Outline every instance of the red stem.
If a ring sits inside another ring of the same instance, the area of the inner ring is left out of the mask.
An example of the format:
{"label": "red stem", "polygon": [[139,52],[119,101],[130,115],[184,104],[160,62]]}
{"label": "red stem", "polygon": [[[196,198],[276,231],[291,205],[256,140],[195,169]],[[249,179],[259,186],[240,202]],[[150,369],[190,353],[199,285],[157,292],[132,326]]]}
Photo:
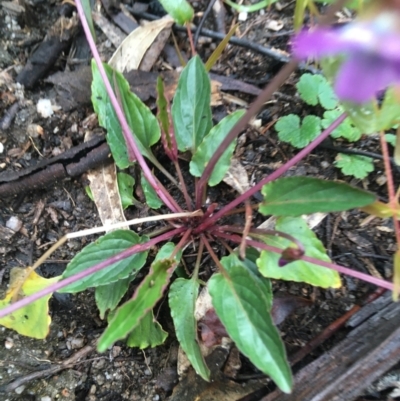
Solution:
{"label": "red stem", "polygon": [[114,93],[103,66],[102,61],[96,47],[87,22],[81,2],[81,0],[76,0],[75,2],[79,16],[84,32],[103,81],[108,94],[122,129],[123,134],[128,150],[132,150],[135,157],[140,166],[143,171],[144,175],[159,197],[170,210],[174,212],[181,212],[183,211],[162,185],[156,180],[137,146],[133,135],[130,129],[124,114]]}
{"label": "red stem", "polygon": [[392,171],[390,162],[390,158],[387,143],[385,139],[384,132],[380,132],[380,141],[381,145],[384,164],[385,172],[387,179],[387,184],[389,199],[389,204],[393,213],[393,222],[395,230],[396,239],[398,247],[400,247],[400,229],[399,222],[397,218],[398,213],[397,212],[398,205],[396,193],[394,186]]}
{"label": "red stem", "polygon": [[[384,280],[353,270],[343,266],[309,257],[304,255],[299,259],[308,262],[331,269],[335,270],[339,272],[356,278],[383,288],[393,291],[393,284]],[[247,240],[248,244],[255,248],[261,249],[274,252],[280,254],[284,251],[282,249],[272,246],[257,241],[251,240]],[[227,234],[216,231],[214,231],[213,235],[238,243],[242,240],[240,236]]]}
{"label": "red stem", "polygon": [[251,119],[262,107],[266,101],[270,99],[275,91],[285,82],[290,75],[297,67],[297,61],[292,60],[286,65],[279,72],[266,87],[263,91],[251,105],[244,115],[233,128],[220,145],[215,152],[208,163],[198,183],[196,190],[196,209],[199,209],[202,205],[202,197],[204,189],[216,164],[230,143],[244,130]]}
{"label": "red stem", "polygon": [[142,252],[150,248],[160,242],[168,240],[188,229],[181,227],[154,238],[143,244],[137,244],[116,255],[81,272],[74,275],[49,286],[4,308],[0,310],[0,318],[1,318],[35,301],[64,287],[105,268],[136,253]]}
{"label": "red stem", "polygon": [[347,118],[347,114],[345,112],[340,116],[312,142],[286,163],[261,181],[253,187],[228,204],[196,228],[193,232],[196,234],[205,230],[228,212],[244,201],[249,198],[257,192],[266,184],[277,179],[310,153],[315,148],[329,136],[332,132],[335,129]]}

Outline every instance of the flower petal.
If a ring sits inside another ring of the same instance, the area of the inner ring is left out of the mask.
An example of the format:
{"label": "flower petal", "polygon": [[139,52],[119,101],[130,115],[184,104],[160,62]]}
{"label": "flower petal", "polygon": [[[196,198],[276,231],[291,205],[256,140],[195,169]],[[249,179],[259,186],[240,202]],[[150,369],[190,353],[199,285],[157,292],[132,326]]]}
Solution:
{"label": "flower petal", "polygon": [[340,69],[336,78],[335,87],[335,91],[340,99],[358,103],[362,103],[372,99],[379,91],[396,82],[400,82],[400,71],[398,63],[392,63],[375,55],[359,53],[353,53],[343,64]]}
{"label": "flower petal", "polygon": [[301,59],[303,59],[311,57],[316,58],[347,52],[346,39],[341,37],[340,32],[334,29],[318,28],[317,29],[310,31],[303,30],[295,37],[292,50],[295,57]]}

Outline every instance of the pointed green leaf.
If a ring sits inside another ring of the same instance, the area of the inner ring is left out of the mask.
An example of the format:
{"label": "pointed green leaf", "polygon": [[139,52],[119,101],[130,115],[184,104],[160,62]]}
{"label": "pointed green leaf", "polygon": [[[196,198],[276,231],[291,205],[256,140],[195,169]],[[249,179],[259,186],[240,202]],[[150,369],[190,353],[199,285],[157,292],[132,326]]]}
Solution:
{"label": "pointed green leaf", "polygon": [[103,352],[116,341],[124,338],[139,325],[140,321],[155,305],[161,297],[167,286],[176,264],[175,260],[161,260],[152,264],[149,273],[136,290],[131,300],[130,300],[117,309],[107,328],[99,339],[98,346],[99,352]]}
{"label": "pointed green leaf", "polygon": [[359,179],[363,179],[368,176],[370,172],[374,171],[374,164],[372,158],[358,155],[350,155],[339,153],[335,159],[335,163],[336,167],[340,168],[343,174],[353,176]]}
{"label": "pointed green leaf", "polygon": [[383,131],[387,130],[400,123],[400,108],[399,95],[397,89],[392,87],[386,91],[385,96],[378,114],[376,131]]}
{"label": "pointed green leaf", "polygon": [[[190,163],[190,173],[197,178],[201,176],[209,161],[216,150],[231,130],[245,113],[245,110],[239,110],[227,116],[211,129],[195,152]],[[209,186],[214,186],[221,182],[229,168],[231,160],[236,144],[236,140],[234,140],[226,149],[216,164],[208,183]]]}
{"label": "pointed green leaf", "polygon": [[[163,245],[158,252],[153,262],[164,259],[169,259],[172,253],[176,246],[177,245],[171,242],[168,242]],[[182,256],[182,250],[179,250],[173,259],[179,263]]]}
{"label": "pointed green leaf", "polygon": [[82,0],[81,2],[83,10],[84,10],[85,17],[89,26],[91,34],[93,38],[94,42],[96,42],[96,33],[94,27],[92,16],[92,13],[91,4],[90,0]]}
{"label": "pointed green leaf", "polygon": [[262,293],[262,300],[263,304],[267,305],[267,310],[271,311],[273,300],[272,284],[271,281],[260,274],[256,261],[260,256],[260,252],[252,248],[248,248],[246,251],[246,259],[241,262],[245,265],[248,271],[252,275],[253,283],[258,287],[260,295]]}
{"label": "pointed green leaf", "polygon": [[135,179],[130,175],[125,173],[119,172],[117,175],[118,187],[120,195],[122,207],[125,209],[130,206],[137,202],[133,196],[133,188],[135,183]]}
{"label": "pointed green leaf", "polygon": [[[256,261],[260,271],[265,277],[300,282],[305,282],[312,285],[326,288],[330,287],[338,289],[341,285],[340,277],[337,271],[300,260],[290,263],[283,267],[279,267],[278,262],[280,255],[274,252],[266,251],[261,251],[261,257]],[[305,249],[305,255],[321,260],[329,262],[330,260],[323,245],[301,217],[281,217],[277,220],[276,229],[291,235],[302,243]],[[291,241],[277,236],[266,236],[264,240],[266,244],[284,249],[291,245]]]}
{"label": "pointed green leaf", "polygon": [[145,196],[146,202],[146,203],[149,207],[153,209],[157,209],[161,207],[163,203],[158,196],[154,189],[149,183],[145,177],[143,173],[143,171],[141,171],[141,185]]}
{"label": "pointed green leaf", "polygon": [[131,276],[103,286],[99,286],[95,288],[95,301],[100,313],[100,318],[103,319],[107,310],[114,310],[117,306],[120,301],[127,291],[129,287],[130,282],[135,278],[136,274],[131,275]]}
{"label": "pointed green leaf", "polygon": [[162,5],[169,15],[175,20],[177,24],[182,25],[188,22],[192,21],[194,15],[194,11],[190,4],[185,0],[159,0]]}
{"label": "pointed green leaf", "polygon": [[[118,230],[106,234],[87,246],[71,260],[62,276],[63,279],[72,276],[89,268],[137,244],[141,244],[149,241],[147,236],[140,237],[135,232],[126,230]],[[77,292],[82,291],[90,287],[95,287],[108,284],[125,278],[141,269],[145,262],[147,257],[147,251],[132,255],[101,270],[63,288],[59,292]]]}
{"label": "pointed green leaf", "polygon": [[303,148],[306,146],[320,134],[321,130],[321,119],[313,115],[307,115],[301,123],[299,116],[292,114],[280,118],[275,125],[275,129],[277,130],[279,139],[292,145],[297,148]]}
{"label": "pointed green leaf", "polygon": [[176,93],[174,97],[172,108],[172,115],[176,140],[180,151],[191,150],[193,154],[205,136],[210,130],[212,126],[211,101],[211,90],[210,79],[204,65],[199,57],[195,55],[188,63],[182,72],[180,76]]}
{"label": "pointed green leaf", "polygon": [[[109,80],[120,102],[129,126],[132,132],[139,150],[141,154],[152,159],[152,153],[150,147],[160,140],[160,129],[156,118],[151,111],[135,94],[130,91],[129,84],[122,74],[114,70],[106,64],[103,64]],[[128,159],[125,141],[122,132],[119,122],[114,111],[97,67],[94,61],[92,61],[93,82],[92,83],[92,102],[96,113],[99,119],[99,124],[107,130],[107,141],[109,145],[115,161],[119,168],[126,168],[130,163]]]}
{"label": "pointed green leaf", "polygon": [[373,194],[344,183],[328,181],[307,177],[295,176],[297,177],[288,177],[279,179],[265,185],[262,189],[262,193],[264,196],[264,202],[260,205],[259,210],[263,215],[296,216],[320,212],[326,212],[341,211],[365,206],[374,202],[377,197]]}
{"label": "pointed green leaf", "polygon": [[169,303],[177,337],[182,348],[195,370],[204,380],[209,381],[210,372],[205,363],[198,344],[197,329],[197,324],[194,315],[195,307],[195,303],[198,295],[199,285],[198,281],[193,279],[187,280],[179,277],[171,286],[169,292]]}
{"label": "pointed green leaf", "polygon": [[159,122],[161,129],[161,138],[165,153],[174,162],[178,160],[178,154],[177,145],[174,132],[172,126],[171,116],[170,111],[170,105],[169,100],[165,94],[163,79],[159,76],[157,80],[157,97],[156,101],[157,105],[157,118]]}
{"label": "pointed green leaf", "polygon": [[150,347],[152,348],[157,346],[163,344],[168,336],[167,332],[163,330],[162,326],[154,319],[154,315],[152,309],[142,318],[137,326],[133,330],[129,335],[127,342],[128,347],[137,347],[143,349]]}
{"label": "pointed green leaf", "polygon": [[213,275],[207,283],[215,310],[233,341],[241,352],[249,358],[254,365],[264,373],[270,376],[281,390],[287,393],[291,392],[292,382],[292,376],[282,341],[276,328],[273,323],[269,310],[271,306],[265,300],[265,294],[254,276],[239,259],[235,254],[222,258],[221,262],[225,270],[224,274],[218,273]]}
{"label": "pointed green leaf", "polygon": [[324,76],[320,75],[314,75],[306,73],[302,75],[299,81],[296,85],[301,97],[306,103],[310,105],[315,106],[320,103],[322,107],[328,110],[335,108],[338,104],[338,100],[333,90],[333,89]]}
{"label": "pointed green leaf", "polygon": [[92,69],[93,79],[91,88],[92,90],[92,97],[91,97],[94,109],[98,117],[99,125],[107,130],[106,138],[115,162],[120,169],[125,169],[131,164],[128,157],[127,149],[120,125],[117,117],[109,98],[97,66],[93,60],[92,63]]}

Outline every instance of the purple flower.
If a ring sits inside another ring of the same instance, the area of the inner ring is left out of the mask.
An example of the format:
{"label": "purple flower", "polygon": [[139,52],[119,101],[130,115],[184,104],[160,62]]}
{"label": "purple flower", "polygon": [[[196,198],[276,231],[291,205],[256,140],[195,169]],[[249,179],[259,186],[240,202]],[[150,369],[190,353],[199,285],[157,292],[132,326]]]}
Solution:
{"label": "purple flower", "polygon": [[370,100],[380,91],[393,84],[400,83],[400,34],[398,30],[400,23],[400,15],[396,12],[384,11],[375,18],[367,21],[357,21],[340,28],[317,28],[313,30],[300,32],[295,39],[293,47],[293,55],[299,59],[314,58],[320,58],[328,56],[344,55],[345,59],[340,68],[336,77],[335,90],[340,99],[360,103]]}

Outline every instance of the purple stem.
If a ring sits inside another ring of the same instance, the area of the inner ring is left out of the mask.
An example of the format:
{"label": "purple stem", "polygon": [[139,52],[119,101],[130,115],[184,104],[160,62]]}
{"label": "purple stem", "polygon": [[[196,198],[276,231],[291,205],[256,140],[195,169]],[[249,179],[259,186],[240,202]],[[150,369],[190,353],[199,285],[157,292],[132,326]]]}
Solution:
{"label": "purple stem", "polygon": [[64,287],[105,268],[136,253],[145,251],[159,242],[171,239],[173,237],[187,230],[185,227],[181,227],[154,238],[143,244],[137,244],[116,255],[105,260],[83,271],[49,286],[41,290],[10,305],[5,308],[0,310],[0,318],[1,318],[35,301]]}
{"label": "purple stem", "polygon": [[[389,290],[393,291],[394,287],[392,283],[351,269],[343,266],[309,257],[304,255],[299,259],[301,260],[331,269],[335,270],[339,272],[353,277],[361,280]],[[281,254],[284,250],[267,244],[252,240],[247,240],[247,243],[253,247],[270,251]],[[223,233],[216,231],[212,232],[215,236],[230,240],[237,243],[241,243],[242,238],[237,235],[231,235]]]}
{"label": "purple stem", "polygon": [[85,17],[84,11],[80,0],[76,0],[75,2],[84,32],[103,81],[109,97],[113,106],[121,126],[124,138],[129,149],[133,151],[133,153],[143,172],[147,180],[154,189],[159,197],[170,210],[174,212],[181,212],[182,210],[179,206],[159,184],[156,180],[137,146],[133,135],[126,120],[125,116],[114,93],[105,71],[99,54],[91,34],[89,26]]}
{"label": "purple stem", "polygon": [[200,178],[196,187],[196,210],[201,207],[204,189],[213,171],[216,164],[230,143],[244,130],[251,119],[261,108],[267,100],[269,100],[275,91],[287,80],[290,75],[297,67],[297,60],[292,60],[280,70],[257,98],[250,106],[246,112],[225,138],[214,153],[208,163]]}
{"label": "purple stem", "polygon": [[347,114],[343,113],[326,129],[312,142],[286,163],[274,172],[269,175],[247,191],[228,204],[201,224],[194,230],[194,234],[197,234],[203,231],[213,224],[219,219],[224,216],[224,214],[231,210],[235,207],[249,198],[258,191],[266,184],[277,179],[310,153],[315,148],[329,136],[332,132],[335,129],[347,118]]}

